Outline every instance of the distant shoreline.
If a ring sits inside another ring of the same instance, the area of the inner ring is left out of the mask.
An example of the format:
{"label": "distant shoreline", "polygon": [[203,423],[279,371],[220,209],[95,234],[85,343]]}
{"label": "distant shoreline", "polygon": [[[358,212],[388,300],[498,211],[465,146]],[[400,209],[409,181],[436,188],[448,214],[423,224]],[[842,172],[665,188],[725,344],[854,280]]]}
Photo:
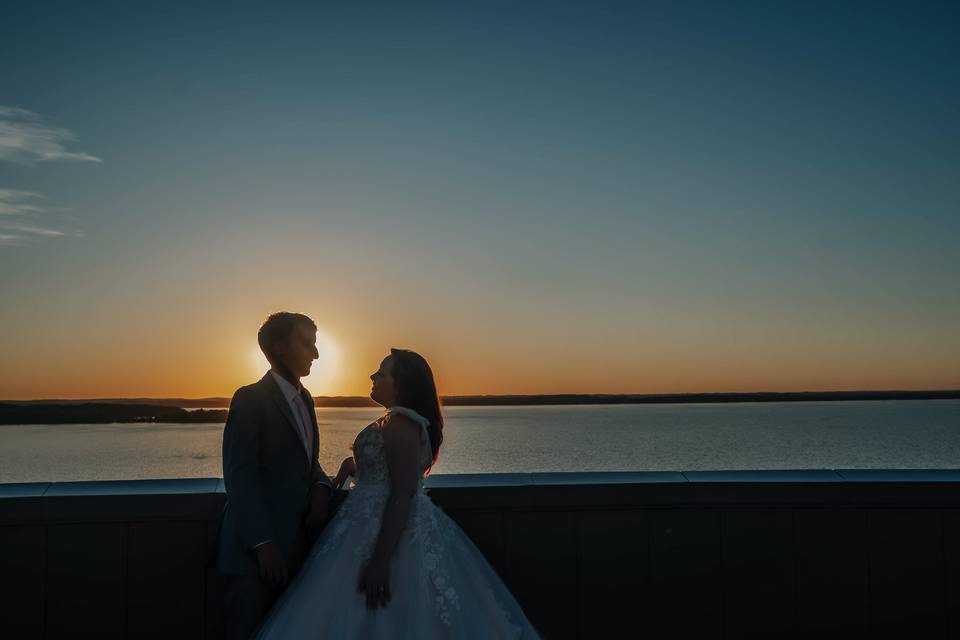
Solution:
{"label": "distant shoreline", "polygon": [[[22,424],[135,423],[167,422],[178,423],[212,423],[225,421],[229,398],[186,399],[182,398],[112,398],[92,400],[36,400],[0,401],[0,425]],[[960,390],[894,391],[783,392],[661,394],[564,394],[542,395],[454,396],[442,398],[445,406],[540,406],[642,404],[692,404],[715,403],[851,401],[960,399]],[[327,408],[357,408],[378,406],[369,398],[358,396],[315,397],[315,406]]]}

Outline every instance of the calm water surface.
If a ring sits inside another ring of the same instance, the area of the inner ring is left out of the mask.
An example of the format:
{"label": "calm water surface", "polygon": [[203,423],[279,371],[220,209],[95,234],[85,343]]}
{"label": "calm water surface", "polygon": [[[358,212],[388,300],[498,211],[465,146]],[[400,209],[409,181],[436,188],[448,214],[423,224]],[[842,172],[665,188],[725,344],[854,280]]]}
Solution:
{"label": "calm water surface", "polygon": [[[960,468],[960,400],[896,401],[519,407],[452,407],[447,410],[445,440],[435,473],[579,471],[850,468]],[[221,476],[222,425],[142,424],[0,426],[0,482],[209,477]],[[341,459],[349,454],[355,434],[381,413],[375,409],[322,409],[318,410],[321,434],[321,462],[329,474],[335,473]]]}

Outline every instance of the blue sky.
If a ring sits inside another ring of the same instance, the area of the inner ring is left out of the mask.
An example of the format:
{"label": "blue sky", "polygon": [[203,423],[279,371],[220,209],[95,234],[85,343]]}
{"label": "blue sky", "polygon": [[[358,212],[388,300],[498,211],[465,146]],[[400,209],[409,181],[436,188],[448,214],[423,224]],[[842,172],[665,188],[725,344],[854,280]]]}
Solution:
{"label": "blue sky", "polygon": [[269,310],[294,306],[312,313],[342,351],[339,369],[325,384],[330,391],[361,392],[367,361],[391,344],[413,345],[443,363],[457,392],[649,391],[960,386],[959,289],[960,117],[960,10],[955,3],[487,3],[232,5],[109,3],[22,3],[9,9],[0,34],[0,219],[0,324],[9,358],[0,368],[0,396],[134,394],[225,394],[250,371],[225,377],[243,358],[234,349]]}

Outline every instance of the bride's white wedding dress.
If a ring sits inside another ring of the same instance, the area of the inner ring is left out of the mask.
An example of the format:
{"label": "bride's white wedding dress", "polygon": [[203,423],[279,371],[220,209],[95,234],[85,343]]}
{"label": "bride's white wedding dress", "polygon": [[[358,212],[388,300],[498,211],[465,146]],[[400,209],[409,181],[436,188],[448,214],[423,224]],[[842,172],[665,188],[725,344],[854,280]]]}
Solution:
{"label": "bride's white wedding dress", "polygon": [[507,588],[466,534],[427,497],[421,480],[410,511],[410,516],[391,559],[389,578],[391,599],[386,607],[368,611],[364,594],[357,592],[357,580],[375,545],[390,487],[382,427],[390,412],[406,415],[421,425],[420,457],[425,469],[432,458],[426,419],[407,408],[395,407],[359,433],[353,446],[358,481],[316,542],[298,574],[269,615],[257,637],[262,639],[381,638],[534,638],[538,636]]}

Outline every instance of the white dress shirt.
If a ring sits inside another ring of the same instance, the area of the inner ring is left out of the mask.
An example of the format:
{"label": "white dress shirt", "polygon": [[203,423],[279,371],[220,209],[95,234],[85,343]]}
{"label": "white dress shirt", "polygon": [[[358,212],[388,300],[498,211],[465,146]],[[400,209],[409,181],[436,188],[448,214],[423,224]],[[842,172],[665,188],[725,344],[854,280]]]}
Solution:
{"label": "white dress shirt", "polygon": [[312,458],[313,446],[313,431],[312,422],[309,417],[308,410],[302,395],[302,385],[299,389],[271,368],[270,372],[280,388],[289,405],[298,427],[300,438],[309,460]]}

